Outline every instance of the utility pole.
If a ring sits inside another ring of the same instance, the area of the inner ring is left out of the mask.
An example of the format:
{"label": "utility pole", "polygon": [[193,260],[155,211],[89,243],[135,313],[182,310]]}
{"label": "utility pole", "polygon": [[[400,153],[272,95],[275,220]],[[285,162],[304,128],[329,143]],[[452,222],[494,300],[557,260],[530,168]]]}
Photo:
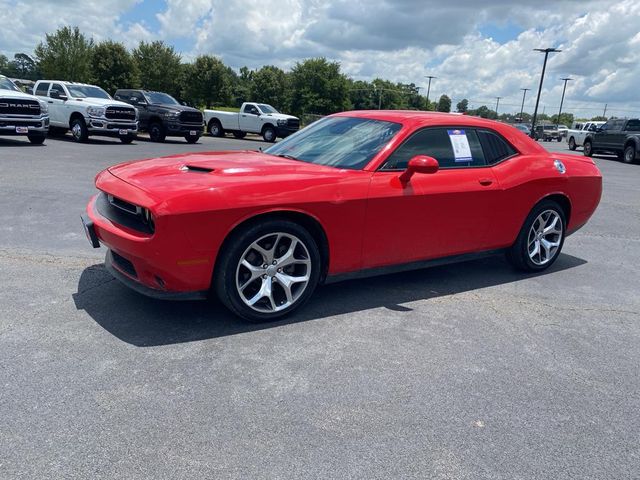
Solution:
{"label": "utility pole", "polygon": [[429,102],[430,88],[432,79],[436,79],[438,77],[432,76],[426,76],[424,77],[428,79],[428,86],[426,99],[427,101],[427,110],[429,110]]}
{"label": "utility pole", "polygon": [[537,120],[537,114],[542,87],[549,53],[558,53],[562,51],[554,48],[547,48],[545,49],[533,49],[536,51],[543,52],[545,54],[543,66],[538,91],[534,112],[532,120],[531,134],[532,138],[534,137],[536,118]]}
{"label": "utility pole", "polygon": [[563,78],[560,80],[564,81],[564,85],[561,100],[559,111],[556,124],[556,128],[558,127],[560,119],[560,116],[562,112],[563,103],[567,84],[567,82],[573,80],[573,79],[566,77],[568,78]]}
{"label": "utility pole", "polygon": [[606,120],[606,113],[608,104],[605,104],[603,115],[603,116]]}
{"label": "utility pole", "polygon": [[520,122],[523,122],[523,110],[525,101],[526,93],[526,92],[530,90],[531,89],[525,88],[524,88],[519,89],[523,91],[523,95],[521,108],[520,117]]}
{"label": "utility pole", "polygon": [[496,103],[496,119],[498,116],[498,112],[499,102],[502,97],[498,96],[496,98],[497,102]]}

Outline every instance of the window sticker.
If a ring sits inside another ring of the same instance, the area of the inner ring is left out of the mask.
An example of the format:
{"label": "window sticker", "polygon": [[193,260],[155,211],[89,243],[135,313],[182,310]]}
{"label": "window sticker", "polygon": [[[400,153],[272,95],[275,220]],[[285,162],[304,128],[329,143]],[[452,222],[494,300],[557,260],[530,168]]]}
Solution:
{"label": "window sticker", "polygon": [[459,130],[447,130],[453,150],[455,162],[472,162],[472,156],[470,147],[468,139],[464,130]]}

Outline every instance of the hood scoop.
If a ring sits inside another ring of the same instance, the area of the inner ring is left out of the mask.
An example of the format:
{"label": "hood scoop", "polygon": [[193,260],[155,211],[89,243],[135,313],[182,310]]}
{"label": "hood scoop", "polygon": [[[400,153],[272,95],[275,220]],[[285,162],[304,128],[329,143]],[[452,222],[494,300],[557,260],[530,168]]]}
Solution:
{"label": "hood scoop", "polygon": [[181,167],[180,168],[181,171],[186,171],[200,173],[210,173],[214,171],[216,169],[212,168],[203,166],[193,165],[186,164]]}

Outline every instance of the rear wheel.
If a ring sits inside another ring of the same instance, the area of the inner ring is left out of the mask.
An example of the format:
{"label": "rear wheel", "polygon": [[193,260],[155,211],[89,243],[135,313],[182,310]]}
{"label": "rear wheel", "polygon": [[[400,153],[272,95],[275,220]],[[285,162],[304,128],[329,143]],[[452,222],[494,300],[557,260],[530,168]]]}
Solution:
{"label": "rear wheel", "polygon": [[253,322],[269,321],[290,313],[308,300],[317,286],[321,270],[321,259],[318,247],[314,239],[307,230],[295,223],[284,220],[270,220],[246,228],[234,234],[222,252],[214,276],[214,286],[221,301],[235,314]]}
{"label": "rear wheel", "polygon": [[82,142],[86,142],[88,138],[88,130],[85,123],[84,119],[80,118],[74,118],[71,122],[70,127],[73,139],[77,142],[81,143]]}
{"label": "rear wheel", "polygon": [[33,144],[40,145],[44,143],[46,136],[44,135],[28,135],[28,140]]}
{"label": "rear wheel", "polygon": [[575,151],[577,147],[574,137],[570,137],[568,142],[569,148],[570,150]]}
{"label": "rear wheel", "polygon": [[583,152],[585,156],[590,157],[593,155],[592,143],[591,140],[585,140],[583,146]]}
{"label": "rear wheel", "polygon": [[164,128],[162,124],[158,122],[152,122],[149,127],[149,136],[151,141],[156,142],[164,142],[166,138],[166,134]]}
{"label": "rear wheel", "polygon": [[531,272],[541,271],[552,265],[557,258],[562,248],[565,236],[566,224],[566,218],[563,210],[555,201],[545,200],[535,206],[526,219],[522,228],[514,244],[507,253],[507,258],[518,269]]}
{"label": "rear wheel", "polygon": [[624,153],[622,158],[623,162],[628,164],[635,163],[636,159],[636,149],[634,145],[629,145],[624,149]]}
{"label": "rear wheel", "polygon": [[223,137],[225,134],[224,130],[222,126],[218,120],[214,119],[212,120],[211,120],[208,127],[210,135],[214,137]]}
{"label": "rear wheel", "polygon": [[276,138],[276,132],[275,130],[272,126],[268,125],[264,127],[262,134],[264,141],[271,143],[275,142]]}

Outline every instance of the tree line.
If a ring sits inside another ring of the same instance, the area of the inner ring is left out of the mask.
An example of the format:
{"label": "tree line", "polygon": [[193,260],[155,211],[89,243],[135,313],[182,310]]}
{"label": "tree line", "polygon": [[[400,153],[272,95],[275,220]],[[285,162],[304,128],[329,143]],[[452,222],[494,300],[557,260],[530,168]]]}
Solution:
{"label": "tree line", "polygon": [[[324,115],[351,109],[399,109],[452,111],[452,99],[443,94],[437,101],[428,101],[415,84],[394,83],[380,78],[371,81],[355,80],[342,73],[340,64],[321,57],[298,61],[289,72],[271,64],[254,70],[244,67],[236,71],[213,55],[201,55],[186,63],[175,49],[162,41],[140,42],[137,47],[130,50],[121,43],[108,40],[96,43],[77,28],[67,26],[47,35],[35,48],[33,57],[25,53],[16,53],[12,61],[0,54],[0,73],[10,77],[31,80],[43,78],[82,82],[96,84],[112,94],[119,88],[140,88],[166,92],[183,102],[202,108],[225,106],[238,107],[245,101],[267,102],[280,110],[298,115],[307,114]],[[464,99],[456,104],[456,110],[483,117],[510,120],[510,114],[499,115],[484,105],[474,110],[468,108],[468,100]],[[573,121],[573,115],[562,114],[568,125]]]}

